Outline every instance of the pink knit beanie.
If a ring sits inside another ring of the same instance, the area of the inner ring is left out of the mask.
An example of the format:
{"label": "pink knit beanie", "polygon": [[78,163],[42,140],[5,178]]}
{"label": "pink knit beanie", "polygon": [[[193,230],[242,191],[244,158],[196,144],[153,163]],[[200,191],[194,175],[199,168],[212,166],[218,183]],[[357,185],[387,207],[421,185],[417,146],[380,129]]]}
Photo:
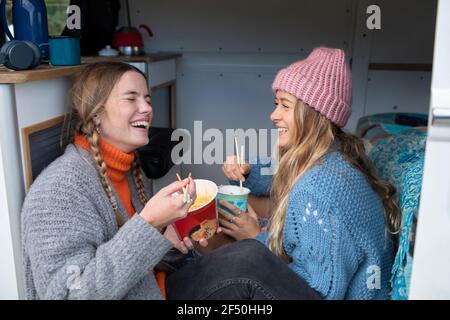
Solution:
{"label": "pink knit beanie", "polygon": [[305,59],[294,63],[287,67],[279,71],[273,83],[272,88],[275,93],[279,90],[285,91],[295,96],[322,114],[332,122],[341,127],[345,125],[351,113],[352,93],[352,82],[350,70],[345,60],[344,50],[320,47],[313,50],[311,54]]}

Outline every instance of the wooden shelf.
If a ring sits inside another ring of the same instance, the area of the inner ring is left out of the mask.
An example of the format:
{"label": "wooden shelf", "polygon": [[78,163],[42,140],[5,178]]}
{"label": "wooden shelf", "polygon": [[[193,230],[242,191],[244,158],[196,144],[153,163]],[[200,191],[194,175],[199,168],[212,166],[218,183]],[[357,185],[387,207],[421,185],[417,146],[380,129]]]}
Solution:
{"label": "wooden shelf", "polygon": [[154,62],[179,58],[183,55],[179,54],[166,53],[168,54],[148,54],[140,56],[128,56],[106,57],[92,56],[82,57],[82,64],[80,65],[63,67],[54,67],[47,65],[41,65],[34,70],[16,71],[10,70],[3,66],[0,67],[0,84],[15,84],[41,80],[46,80],[73,75],[83,68],[86,64],[105,61],[137,62]]}
{"label": "wooden shelf", "polygon": [[133,62],[156,62],[164,60],[181,58],[182,56],[181,54],[173,53],[168,53],[166,54],[148,54],[140,56],[124,56],[110,57],[90,56],[86,56],[82,58],[82,63],[90,63],[106,61],[110,61]]}
{"label": "wooden shelf", "polygon": [[5,67],[0,67],[0,84],[14,84],[40,80],[47,80],[60,77],[69,76],[74,74],[84,66],[82,65],[66,67],[53,67],[46,65],[41,65],[36,68],[37,69],[21,71],[16,71],[10,70]]}

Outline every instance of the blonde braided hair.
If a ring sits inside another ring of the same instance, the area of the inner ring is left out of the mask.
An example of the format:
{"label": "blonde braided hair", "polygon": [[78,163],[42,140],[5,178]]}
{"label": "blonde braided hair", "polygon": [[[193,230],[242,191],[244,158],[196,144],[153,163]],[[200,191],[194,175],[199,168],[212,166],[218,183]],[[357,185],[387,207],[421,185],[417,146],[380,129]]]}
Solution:
{"label": "blonde braided hair", "polygon": [[124,221],[119,212],[117,200],[113,194],[111,184],[109,178],[107,174],[107,168],[106,164],[101,155],[99,145],[99,141],[100,137],[94,126],[92,121],[85,126],[87,130],[83,130],[87,137],[97,171],[99,175],[102,186],[108,197],[115,213],[118,224],[120,226],[124,225]]}
{"label": "blonde braided hair", "polygon": [[145,194],[145,190],[143,180],[141,167],[139,161],[138,153],[136,151],[135,154],[135,160],[133,161],[132,168],[132,174],[134,182],[135,183],[139,198],[140,201],[144,206],[147,201],[147,198]]}

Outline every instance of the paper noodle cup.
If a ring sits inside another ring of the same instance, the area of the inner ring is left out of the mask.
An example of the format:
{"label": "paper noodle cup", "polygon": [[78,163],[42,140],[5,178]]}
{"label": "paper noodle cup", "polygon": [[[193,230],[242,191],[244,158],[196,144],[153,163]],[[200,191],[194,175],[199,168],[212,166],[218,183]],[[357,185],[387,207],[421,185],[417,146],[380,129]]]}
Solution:
{"label": "paper noodle cup", "polygon": [[217,199],[218,206],[231,214],[235,215],[235,213],[230,210],[219,203],[222,200],[224,200],[237,207],[238,207],[241,212],[246,212],[248,205],[248,197],[251,191],[251,190],[247,188],[243,188],[243,192],[241,194],[240,186],[229,185],[219,186],[218,192]]}
{"label": "paper noodle cup", "polygon": [[179,239],[181,240],[188,236],[194,241],[198,241],[202,238],[209,239],[215,234],[218,226],[218,222],[216,202],[216,198],[218,190],[217,185],[212,181],[200,179],[195,179],[197,198],[195,202],[191,207],[186,218],[179,220],[174,223],[175,230],[177,231]]}

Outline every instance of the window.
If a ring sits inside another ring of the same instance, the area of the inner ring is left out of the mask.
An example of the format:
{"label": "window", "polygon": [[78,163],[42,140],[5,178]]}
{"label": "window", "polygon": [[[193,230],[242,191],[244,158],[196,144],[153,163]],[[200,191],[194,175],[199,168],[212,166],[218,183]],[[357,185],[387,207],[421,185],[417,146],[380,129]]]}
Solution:
{"label": "window", "polygon": [[63,31],[66,24],[67,16],[66,10],[69,5],[70,0],[45,0],[46,5],[47,9],[48,22],[49,36],[61,35],[62,31]]}

